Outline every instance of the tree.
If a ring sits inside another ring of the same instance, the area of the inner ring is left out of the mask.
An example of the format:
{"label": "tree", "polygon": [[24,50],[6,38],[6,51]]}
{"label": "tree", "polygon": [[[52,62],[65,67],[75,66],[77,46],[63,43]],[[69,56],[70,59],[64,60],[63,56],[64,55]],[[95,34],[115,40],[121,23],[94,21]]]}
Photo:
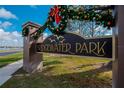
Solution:
{"label": "tree", "polygon": [[[112,34],[112,30],[110,29],[109,31],[108,29],[103,27],[104,26],[96,25],[94,21],[84,21],[72,20],[68,20],[68,25],[66,31],[77,33],[86,37],[98,37],[102,36],[111,35]],[[99,10],[93,10],[97,12],[101,12],[104,13],[109,11],[104,11],[103,8],[102,7],[104,6],[97,6],[99,5],[95,6],[91,6],[93,5],[89,6],[90,5],[87,6],[83,5],[77,6],[70,5],[72,6],[68,6],[69,9],[74,9],[76,11],[80,9],[80,11],[86,11],[94,9],[97,9],[95,8],[99,9]],[[101,11],[100,9],[102,9]]]}

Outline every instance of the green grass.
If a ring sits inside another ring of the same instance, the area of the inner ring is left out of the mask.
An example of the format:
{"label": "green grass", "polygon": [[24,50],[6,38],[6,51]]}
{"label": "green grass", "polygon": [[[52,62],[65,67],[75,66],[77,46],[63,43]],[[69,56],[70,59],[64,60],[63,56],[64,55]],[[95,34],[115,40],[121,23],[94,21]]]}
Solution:
{"label": "green grass", "polygon": [[8,50],[0,50],[0,54],[2,52],[6,52]]}
{"label": "green grass", "polygon": [[19,53],[12,54],[5,56],[0,56],[0,67],[2,67],[8,64],[16,61],[22,59],[23,54],[21,53],[23,52],[19,52]]}
{"label": "green grass", "polygon": [[45,54],[44,59],[44,63],[43,71],[38,73],[33,74],[29,74],[24,71],[21,69],[15,73],[11,79],[2,86],[3,87],[32,87],[49,88],[61,88],[72,87],[72,88],[79,87],[77,88],[83,87],[81,88],[88,87],[113,87],[111,86],[112,82],[112,73],[110,69],[98,67],[103,63],[106,63],[110,61],[111,60],[105,59],[91,58],[72,56],[61,56],[51,55]]}

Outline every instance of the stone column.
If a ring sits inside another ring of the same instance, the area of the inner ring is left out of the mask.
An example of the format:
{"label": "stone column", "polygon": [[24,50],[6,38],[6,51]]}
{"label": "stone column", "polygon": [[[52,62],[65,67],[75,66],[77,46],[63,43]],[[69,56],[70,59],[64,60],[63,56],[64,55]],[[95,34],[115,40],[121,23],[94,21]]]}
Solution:
{"label": "stone column", "polygon": [[112,57],[114,57],[113,60],[114,58],[113,65],[113,87],[120,88],[124,88],[124,6],[118,6],[117,9],[117,22],[116,26],[113,31],[114,31],[115,41],[115,45],[114,43],[115,47],[113,48],[115,48],[114,53],[116,54]]}
{"label": "stone column", "polygon": [[28,36],[24,37],[24,41],[23,56],[23,69],[28,72],[30,73],[39,72],[37,71],[42,71],[43,64],[42,61],[43,57],[42,53],[36,53],[36,51],[35,47],[37,42],[42,42],[43,38],[42,34],[36,42],[36,40],[32,40],[31,37],[40,26],[40,25],[30,22],[28,22],[24,24],[23,27],[23,28],[28,27],[29,28],[29,32]]}

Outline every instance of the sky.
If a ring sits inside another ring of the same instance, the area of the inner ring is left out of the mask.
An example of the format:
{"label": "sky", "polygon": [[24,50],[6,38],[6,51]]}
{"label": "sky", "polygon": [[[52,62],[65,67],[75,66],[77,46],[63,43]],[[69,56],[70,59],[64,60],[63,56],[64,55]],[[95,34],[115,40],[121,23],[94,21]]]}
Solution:
{"label": "sky", "polygon": [[[50,5],[39,5],[41,6],[30,5],[24,6],[26,5],[6,5],[8,6],[3,5],[3,7],[1,4],[0,9],[0,46],[23,46],[23,38],[21,32],[22,34],[22,25],[27,22],[30,21],[35,22],[33,23],[37,23],[41,25],[44,25],[45,21],[46,22],[50,9],[51,8],[54,6]],[[50,35],[51,35],[51,33],[47,28],[44,33],[43,32],[44,38],[45,38]],[[109,31],[107,32],[111,32],[113,31]],[[112,33],[107,33],[110,34]]]}
{"label": "sky", "polygon": [[[0,6],[0,46],[4,45],[7,46],[5,45],[12,46],[23,46],[23,39],[21,34],[22,30],[22,26],[25,22],[30,21],[37,23],[41,25],[43,25],[45,22],[48,16],[49,11],[52,6],[51,5],[29,6],[23,6],[25,5],[21,6],[21,5],[16,6],[12,5],[13,6],[9,5],[6,5],[8,6]],[[46,29],[44,33],[45,38],[46,37],[52,33],[47,29]]]}

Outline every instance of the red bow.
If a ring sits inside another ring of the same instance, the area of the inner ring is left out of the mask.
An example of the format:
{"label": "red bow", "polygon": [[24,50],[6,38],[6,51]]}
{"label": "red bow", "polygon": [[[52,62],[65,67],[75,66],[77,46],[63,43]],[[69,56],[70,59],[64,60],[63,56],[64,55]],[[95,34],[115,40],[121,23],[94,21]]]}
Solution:
{"label": "red bow", "polygon": [[55,7],[51,9],[50,16],[55,17],[55,20],[57,24],[60,22],[61,18],[61,16],[59,16],[59,10],[58,6],[55,6]]}

